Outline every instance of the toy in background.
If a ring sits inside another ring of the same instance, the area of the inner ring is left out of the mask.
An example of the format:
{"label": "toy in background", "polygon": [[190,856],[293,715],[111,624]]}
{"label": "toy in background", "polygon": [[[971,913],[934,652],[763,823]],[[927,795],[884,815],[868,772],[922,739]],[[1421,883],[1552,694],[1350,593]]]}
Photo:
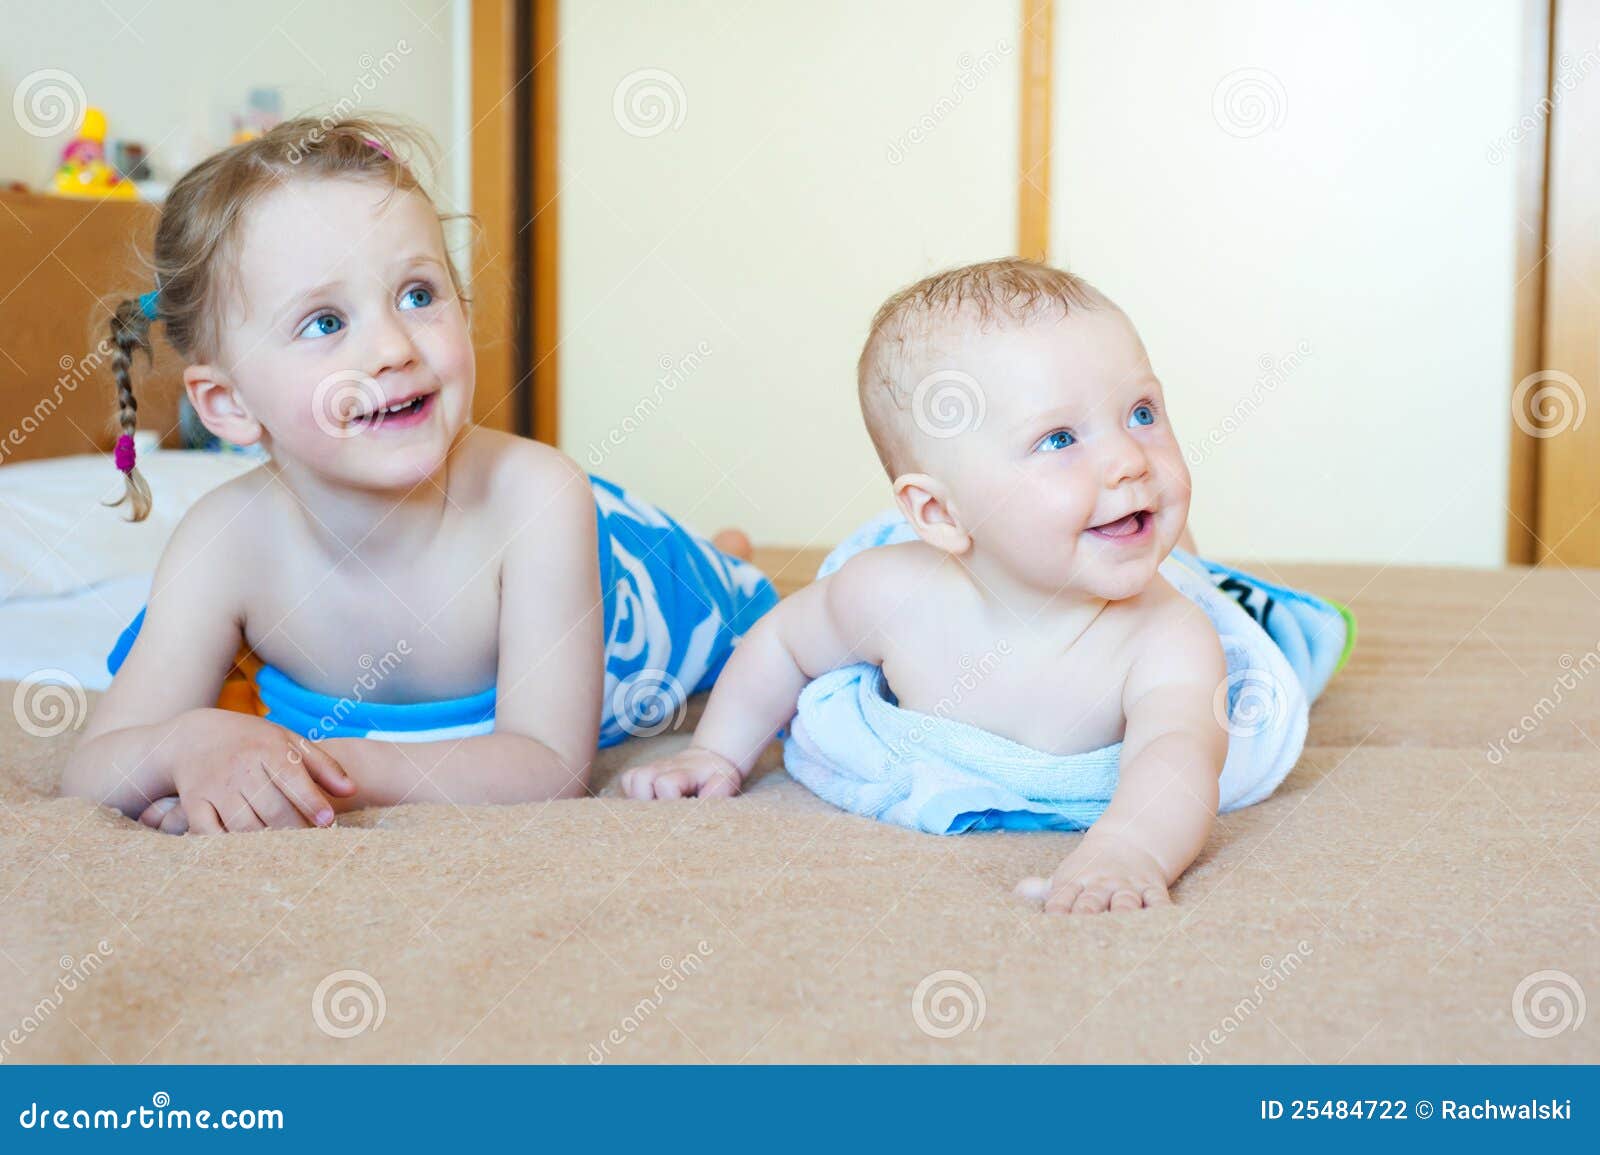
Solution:
{"label": "toy in background", "polygon": [[137,142],[125,140],[117,140],[113,147],[115,169],[121,177],[138,185],[151,180],[152,175],[144,146]]}
{"label": "toy in background", "polygon": [[66,145],[49,189],[56,195],[90,198],[136,199],[137,193],[132,182],[122,177],[106,160],[105,149],[107,125],[104,113],[99,108],[87,107],[76,136]]}
{"label": "toy in background", "polygon": [[259,137],[282,120],[282,92],[277,88],[263,87],[251,89],[248,93],[246,111],[233,117],[233,131],[230,144],[240,144]]}

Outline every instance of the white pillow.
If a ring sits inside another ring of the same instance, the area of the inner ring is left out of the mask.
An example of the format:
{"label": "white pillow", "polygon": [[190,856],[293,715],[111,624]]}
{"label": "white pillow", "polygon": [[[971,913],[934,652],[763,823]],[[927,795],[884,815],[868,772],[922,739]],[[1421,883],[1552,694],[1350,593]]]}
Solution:
{"label": "white pillow", "polygon": [[153,492],[153,510],[145,522],[128,522],[126,505],[113,509],[101,503],[121,496],[124,483],[109,454],[91,454],[0,465],[0,603],[13,599],[58,596],[130,574],[153,574],[166,543],[182,516],[201,495],[260,463],[246,454],[154,448],[154,436],[138,438],[138,466]]}

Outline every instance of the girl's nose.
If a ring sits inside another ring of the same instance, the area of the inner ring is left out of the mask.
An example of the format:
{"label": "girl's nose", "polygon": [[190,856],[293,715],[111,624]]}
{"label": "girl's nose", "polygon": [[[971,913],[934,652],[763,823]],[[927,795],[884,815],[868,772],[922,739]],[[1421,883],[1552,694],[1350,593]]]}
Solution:
{"label": "girl's nose", "polygon": [[372,336],[372,356],[374,364],[371,376],[377,377],[386,371],[402,370],[411,366],[416,359],[416,347],[408,328],[396,318],[388,317],[376,323]]}

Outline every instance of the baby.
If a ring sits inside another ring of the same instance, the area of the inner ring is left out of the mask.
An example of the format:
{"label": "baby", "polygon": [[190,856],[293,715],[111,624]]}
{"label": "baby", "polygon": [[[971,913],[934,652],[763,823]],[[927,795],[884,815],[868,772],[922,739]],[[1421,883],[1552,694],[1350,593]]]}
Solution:
{"label": "baby", "polygon": [[[1068,755],[1122,743],[1116,791],[1108,807],[1049,879],[1025,878],[1017,890],[1052,911],[1091,913],[1169,904],[1169,888],[1200,853],[1214,820],[1229,737],[1212,704],[1228,672],[1217,631],[1204,611],[1166,581],[1157,568],[1184,536],[1191,481],[1147,353],[1128,317],[1087,283],[1063,271],[1020,260],[998,260],[935,275],[893,296],[877,313],[858,364],[860,400],[868,430],[893,484],[896,504],[920,540],[867,549],[770,612],[736,647],[687,750],[623,774],[623,789],[633,799],[732,795],[776,732],[794,716],[798,696],[811,679],[852,662],[879,664],[902,708],[948,716],[1045,753]],[[946,694],[970,666],[970,655],[991,650],[1006,639],[1006,655],[951,709]]]}

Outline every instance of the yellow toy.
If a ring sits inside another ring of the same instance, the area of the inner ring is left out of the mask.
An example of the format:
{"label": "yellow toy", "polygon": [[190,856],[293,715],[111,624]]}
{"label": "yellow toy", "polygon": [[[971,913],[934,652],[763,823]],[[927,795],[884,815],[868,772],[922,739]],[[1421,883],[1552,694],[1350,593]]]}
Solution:
{"label": "yellow toy", "polygon": [[97,108],[89,107],[85,111],[79,132],[64,149],[50,187],[56,195],[91,198],[136,199],[137,193],[132,182],[122,178],[105,159],[106,121],[104,113]]}

